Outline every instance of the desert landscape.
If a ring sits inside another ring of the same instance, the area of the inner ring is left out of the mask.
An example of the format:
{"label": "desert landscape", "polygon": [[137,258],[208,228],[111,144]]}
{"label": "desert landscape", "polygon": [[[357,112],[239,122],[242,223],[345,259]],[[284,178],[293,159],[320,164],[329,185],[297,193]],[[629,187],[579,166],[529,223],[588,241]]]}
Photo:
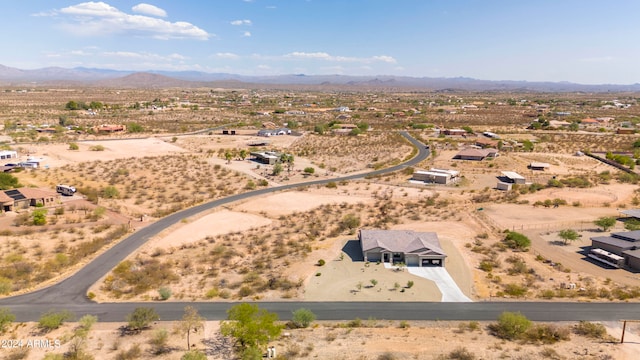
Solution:
{"label": "desert landscape", "polygon": [[[185,218],[154,236],[86,291],[86,296],[94,302],[154,302],[277,301],[443,301],[443,290],[436,281],[412,274],[407,267],[364,261],[358,239],[359,229],[407,230],[436,233],[446,255],[445,268],[458,290],[471,301],[570,301],[639,301],[640,277],[633,271],[600,266],[585,257],[591,237],[633,229],[629,221],[617,221],[604,232],[594,221],[603,218],[620,218],[622,210],[638,207],[637,174],[621,170],[582,153],[619,152],[637,158],[635,136],[615,134],[619,124],[636,120],[635,105],[626,110],[602,110],[602,100],[567,96],[555,110],[572,109],[576,114],[570,121],[606,115],[617,119],[597,129],[531,128],[530,123],[555,117],[552,112],[538,114],[535,107],[549,99],[529,93],[529,107],[507,105],[508,94],[477,96],[409,93],[393,94],[394,103],[357,93],[344,97],[342,105],[353,108],[344,119],[330,107],[307,109],[302,105],[326,96],[322,93],[263,92],[251,108],[231,109],[223,99],[253,95],[236,91],[187,89],[192,107],[171,106],[171,101],[142,110],[130,107],[138,99],[179,98],[179,93],[129,90],[118,93],[86,88],[82,101],[105,101],[98,115],[64,108],[71,95],[56,89],[28,94],[6,91],[2,99],[12,107],[4,116],[4,147],[20,154],[15,163],[38,159],[38,168],[21,168],[8,172],[21,186],[55,193],[56,184],[70,184],[78,190],[73,196],[60,196],[54,205],[44,207],[44,223],[35,222],[38,207],[2,212],[0,291],[5,297],[35,290],[64,279],[121,240],[178,211],[232,195],[289,184],[304,184],[297,188],[248,198]],[[553,345],[538,341],[506,341],[493,335],[487,322],[432,322],[362,319],[358,322],[330,323],[319,318],[310,328],[284,330],[288,336],[272,340],[283,358],[390,359],[447,359],[552,358],[635,359],[640,352],[637,326],[631,323],[625,344],[615,344],[622,330],[617,318],[605,323],[607,335],[595,340],[575,331],[579,324],[557,324],[565,332]],[[73,342],[78,324],[71,321],[44,336],[62,340],[61,348],[12,352],[7,358],[40,358],[81,349],[97,358],[180,358],[185,350],[181,336],[171,336],[165,353],[154,354],[152,339],[162,327],[171,332],[178,324],[159,320],[150,331],[122,335],[126,323],[96,323],[81,345]],[[428,146],[432,155],[418,165],[388,174],[305,186],[304,182],[336,178],[390,167],[414,156],[417,152],[397,131],[405,130]],[[218,321],[206,321],[202,331],[192,336],[192,342],[214,360],[235,357],[228,341],[220,336]],[[479,161],[455,159],[457,153],[476,144],[487,130],[499,134],[500,155]],[[459,171],[459,179],[447,185],[415,181],[415,172],[434,168]],[[26,338],[38,335],[38,323],[15,323],[5,333]],[[528,180],[502,191],[496,188],[503,171],[517,172]],[[310,111],[289,116],[284,110],[261,116],[274,100],[287,95],[290,110]],[[115,116],[125,118],[126,131],[100,134],[99,125],[113,122]],[[525,249],[511,248],[507,240],[509,233],[523,234],[531,241]],[[58,124],[52,132],[44,132],[42,122],[24,120],[32,117],[63,120],[70,128]],[[292,134],[263,137],[256,133],[273,125],[292,128]],[[255,154],[266,150],[283,154],[274,165],[259,162]],[[451,111],[469,102],[482,104],[477,111]],[[577,238],[565,241],[559,234],[564,230],[575,230]],[[446,135],[445,129],[464,128],[464,136]],[[531,170],[531,163],[547,163],[545,170]]]}

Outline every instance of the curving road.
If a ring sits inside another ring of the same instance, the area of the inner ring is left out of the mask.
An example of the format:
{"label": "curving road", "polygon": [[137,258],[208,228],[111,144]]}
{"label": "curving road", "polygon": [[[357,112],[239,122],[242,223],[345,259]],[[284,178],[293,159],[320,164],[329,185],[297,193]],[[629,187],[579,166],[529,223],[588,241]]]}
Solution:
{"label": "curving road", "polygon": [[[95,303],[87,299],[85,295],[89,287],[148,240],[166,228],[188,217],[219,206],[259,195],[305,186],[325,184],[331,181],[349,180],[391,172],[415,165],[428,157],[429,153],[422,144],[403,131],[403,136],[418,148],[418,154],[414,158],[397,166],[368,173],[262,189],[232,196],[207,203],[172,214],[132,234],[96,258],[72,276],[52,286],[27,294],[1,299],[0,306],[7,307],[15,314],[18,321],[37,321],[42,314],[50,310],[67,310],[75,313],[77,317],[87,314],[96,315],[102,321],[121,321],[138,306],[154,307],[163,320],[176,320],[182,317],[185,305],[195,306],[203,317],[212,320],[226,318],[226,310],[236,303],[228,302],[166,302],[144,303]],[[290,319],[293,310],[303,307],[312,310],[320,320],[343,320],[361,318],[412,320],[494,320],[504,311],[519,311],[534,321],[566,321],[585,320],[596,321],[628,319],[640,319],[640,303],[569,303],[547,302],[485,302],[463,303],[403,302],[305,302],[283,301],[279,302],[260,302],[260,307],[277,313],[282,320]]]}

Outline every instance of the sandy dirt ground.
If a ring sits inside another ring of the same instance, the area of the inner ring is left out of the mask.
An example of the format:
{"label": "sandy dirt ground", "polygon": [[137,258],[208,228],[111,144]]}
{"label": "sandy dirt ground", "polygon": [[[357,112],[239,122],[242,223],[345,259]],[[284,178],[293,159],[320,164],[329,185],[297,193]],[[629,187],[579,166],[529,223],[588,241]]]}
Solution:
{"label": "sandy dirt ground", "polygon": [[[447,255],[446,268],[465,294],[475,300],[483,299],[487,294],[478,282],[481,273],[472,267],[478,260],[466,247],[476,235],[486,230],[484,223],[497,229],[508,229],[523,232],[533,240],[533,251],[571,268],[573,276],[609,277],[622,283],[638,285],[636,277],[620,269],[603,274],[602,268],[584,260],[579,251],[583,243],[575,243],[568,246],[558,246],[556,231],[569,227],[581,230],[586,240],[593,220],[601,216],[616,216],[619,205],[625,204],[633,194],[635,185],[603,185],[594,190],[550,189],[523,196],[529,203],[550,198],[563,198],[569,203],[580,202],[580,206],[547,208],[510,204],[487,204],[479,212],[474,204],[468,202],[466,209],[471,214],[462,221],[420,222],[406,222],[393,228],[436,232]],[[457,333],[455,324],[412,323],[410,329],[399,329],[396,325],[350,330],[323,326],[294,333],[292,338],[301,344],[313,341],[312,351],[307,349],[308,356],[351,359],[374,358],[390,348],[408,358],[431,359],[434,353],[443,354],[462,344],[484,359],[517,358],[519,354],[531,355],[527,359],[545,358],[539,354],[542,347],[506,344],[484,333]],[[363,301],[439,301],[440,293],[432,281],[414,277],[408,273],[385,269],[379,265],[353,261],[355,236],[343,236],[321,243],[304,262],[292,263],[289,271],[305,278],[304,300]],[[365,204],[374,201],[373,191],[395,191],[396,196],[421,197],[443,191],[462,198],[461,190],[456,188],[420,189],[416,188],[396,189],[392,186],[370,188],[357,184],[341,187],[338,193],[319,188],[278,193],[253,199],[182,222],[149,241],[142,251],[181,246],[207,237],[255,228],[268,228],[272,221],[261,213],[268,212],[270,216],[288,215],[329,203]],[[80,151],[69,151],[66,144],[50,145],[28,150],[31,155],[47,159],[44,164],[52,167],[88,160],[108,160],[138,156],[160,156],[168,154],[208,151],[243,144],[253,137],[202,137],[194,144],[180,136],[174,144],[170,138],[79,142]],[[577,339],[558,345],[566,358],[583,358],[585,351],[596,360],[610,353],[614,359],[638,359],[640,339],[631,334],[627,344],[618,346]],[[103,333],[94,337],[96,353],[111,359],[119,349],[125,349],[131,339],[118,337],[112,324],[97,324]],[[520,160],[524,164],[530,160],[551,162],[557,173],[569,173],[583,166],[589,166],[598,171],[606,168],[582,158],[546,158],[539,153],[535,158]],[[470,189],[481,189],[495,185],[496,170],[474,165],[469,171]],[[257,178],[264,177],[251,162],[234,160],[229,165],[223,159],[211,159],[217,163],[250,174]],[[209,321],[205,334],[215,334],[218,324]],[[291,137],[279,137],[283,147],[295,140]],[[619,330],[619,323],[608,324],[613,335]],[[452,162],[448,158],[435,166],[447,168]],[[285,350],[292,343],[285,339],[277,344]],[[103,145],[104,151],[89,150],[94,145]],[[336,333],[335,340],[327,341],[327,333]],[[410,280],[416,283],[411,289],[403,286]],[[315,265],[319,259],[327,260],[323,267]],[[180,357],[175,353],[164,357],[172,360]],[[296,159],[296,166],[306,164],[304,159]],[[377,286],[371,286],[371,279],[377,279]],[[298,172],[299,181],[306,179]],[[326,173],[318,176],[336,176]]]}

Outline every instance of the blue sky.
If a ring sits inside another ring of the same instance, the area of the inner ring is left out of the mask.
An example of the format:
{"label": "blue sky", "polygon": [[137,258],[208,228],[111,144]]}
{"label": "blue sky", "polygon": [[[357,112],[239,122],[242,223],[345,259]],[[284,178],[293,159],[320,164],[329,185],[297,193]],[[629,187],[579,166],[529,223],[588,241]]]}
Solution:
{"label": "blue sky", "polygon": [[397,75],[423,77],[469,77],[488,80],[565,81],[587,84],[625,84],[640,83],[640,28],[637,17],[640,12],[640,0],[595,1],[591,0],[477,0],[168,0],[146,1],[109,0],[88,2],[60,0],[25,0],[12,2],[0,12],[0,39],[4,49],[0,55],[0,64],[23,69],[32,69],[52,66],[105,68],[123,70],[189,70],[254,75],[298,74]]}

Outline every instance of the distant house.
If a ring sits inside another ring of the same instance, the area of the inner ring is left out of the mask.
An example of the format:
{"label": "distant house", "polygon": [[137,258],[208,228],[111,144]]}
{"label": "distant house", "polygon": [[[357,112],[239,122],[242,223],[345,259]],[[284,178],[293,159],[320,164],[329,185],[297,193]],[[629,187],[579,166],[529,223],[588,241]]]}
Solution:
{"label": "distant house", "polygon": [[17,152],[15,151],[7,150],[4,150],[0,151],[0,160],[17,159],[18,157]]}
{"label": "distant house", "polygon": [[[624,265],[636,270],[640,270],[640,230],[634,231],[610,233],[610,236],[600,236],[591,238],[592,243],[590,253],[595,255],[590,257],[613,266],[618,267]],[[597,249],[606,251],[606,253],[595,251]],[[618,257],[622,257],[621,261],[617,263]]]}
{"label": "distant house", "polygon": [[254,160],[264,164],[272,165],[276,164],[279,160],[280,158],[280,154],[276,152],[272,151],[266,151],[264,152],[252,152],[251,151],[250,156],[252,156]]}
{"label": "distant house", "polygon": [[416,232],[409,230],[360,230],[358,236],[365,261],[374,262],[382,262],[392,264],[399,263],[403,263],[409,266],[419,266],[419,267],[432,265],[439,266],[444,266],[446,255],[442,249],[436,233],[432,232]]}
{"label": "distant house", "polygon": [[528,166],[529,169],[534,170],[544,171],[546,169],[550,167],[550,164],[541,162],[531,162]]}
{"label": "distant house", "polygon": [[422,181],[426,183],[444,184],[448,184],[457,181],[459,178],[460,172],[456,170],[448,170],[432,168],[428,171],[415,171],[413,174],[412,179],[418,181]]}
{"label": "distant house", "polygon": [[499,144],[499,141],[485,138],[479,138],[475,141],[475,145],[480,147],[483,148],[497,148]]}
{"label": "distant house", "polygon": [[99,125],[101,126],[96,126],[91,129],[96,133],[107,133],[124,132],[126,129],[125,125]]}
{"label": "distant house", "polygon": [[515,172],[511,171],[503,171],[502,174],[503,178],[509,183],[516,184],[524,184],[526,183],[526,179],[521,175]]}
{"label": "distant house", "polygon": [[635,134],[636,132],[637,131],[633,128],[617,128],[616,130],[616,134]]}
{"label": "distant house", "polygon": [[267,137],[274,136],[291,134],[291,130],[287,128],[279,128],[275,129],[262,129],[258,131],[257,136],[262,136]]}
{"label": "distant house", "polygon": [[467,135],[467,131],[463,129],[446,129],[440,132],[447,136],[465,136]]}
{"label": "distant house", "polygon": [[60,195],[55,192],[41,189],[23,187],[22,188],[0,191],[0,202],[3,212],[24,209],[35,206],[42,206],[46,207],[55,205],[59,199]]}
{"label": "distant house", "polygon": [[498,150],[493,148],[484,149],[466,148],[457,153],[452,159],[468,160],[481,161],[488,157],[494,158],[498,156]]}

